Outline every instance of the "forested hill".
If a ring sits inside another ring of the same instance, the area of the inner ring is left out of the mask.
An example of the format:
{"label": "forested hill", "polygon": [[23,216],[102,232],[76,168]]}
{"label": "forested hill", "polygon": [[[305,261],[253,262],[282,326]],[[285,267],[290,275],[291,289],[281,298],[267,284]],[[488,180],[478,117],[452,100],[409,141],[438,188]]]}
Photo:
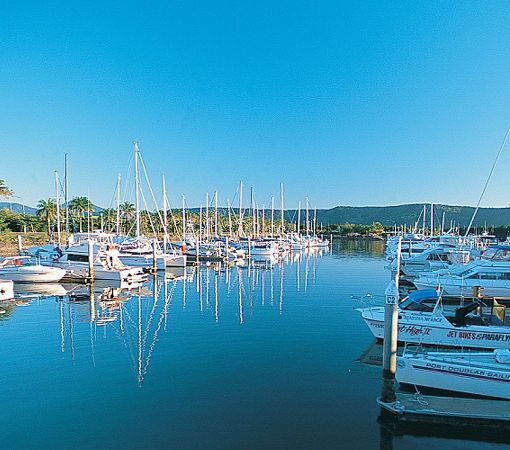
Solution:
{"label": "forested hill", "polygon": [[[380,222],[383,226],[400,225],[413,225],[418,219],[423,210],[423,204],[408,204],[404,205],[379,207],[360,207],[340,206],[326,210],[317,210],[317,222],[325,225],[330,224],[339,224],[348,223],[369,225],[375,222]],[[464,206],[434,205],[434,219],[436,224],[440,225],[444,211],[445,214],[445,228],[449,226],[451,221],[455,221],[456,225],[464,226],[468,225],[475,209],[474,207]],[[510,208],[480,208],[473,226],[493,226],[510,225]],[[430,205],[427,205],[427,227],[430,222]]]}
{"label": "forested hill", "polygon": [[[419,224],[422,223],[423,204],[406,204],[396,206],[370,207],[337,206],[333,209],[317,209],[317,222],[322,225],[341,224],[349,223],[353,224],[368,225],[378,222],[385,226],[402,225],[413,225],[420,218]],[[456,225],[467,226],[476,208],[469,206],[434,205],[435,226],[440,226],[443,213],[445,213],[445,228],[449,227],[452,220]],[[508,208],[480,208],[473,226],[510,226],[510,207]],[[37,209],[17,203],[0,202],[0,209],[6,208],[18,213],[35,214]],[[297,222],[297,210],[285,210],[285,220],[289,222]],[[427,205],[427,227],[430,222],[430,205]],[[280,210],[274,211],[275,221],[280,221]],[[305,211],[301,210],[301,224],[305,225]],[[226,208],[220,208],[219,213],[225,217],[228,213]],[[245,218],[251,216],[247,207],[244,213]],[[309,210],[310,221],[313,219],[313,210]],[[94,206],[95,212],[101,211],[101,208]],[[198,214],[199,208],[193,208],[192,211]],[[266,210],[266,217],[270,218],[270,212]],[[237,214],[238,210],[234,208],[233,213]]]}

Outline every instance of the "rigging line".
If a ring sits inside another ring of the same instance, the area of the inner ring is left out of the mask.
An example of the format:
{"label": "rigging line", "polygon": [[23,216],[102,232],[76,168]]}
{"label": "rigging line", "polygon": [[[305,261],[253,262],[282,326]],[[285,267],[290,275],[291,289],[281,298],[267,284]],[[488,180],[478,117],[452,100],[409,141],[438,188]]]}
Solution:
{"label": "rigging line", "polygon": [[467,238],[469,231],[473,223],[480,206],[482,200],[494,171],[501,154],[507,142],[508,138],[510,134],[510,126],[506,133],[497,155],[485,184],[483,190],[481,194],[475,210],[466,231],[464,238],[465,239]]}
{"label": "rigging line", "polygon": [[131,177],[131,171],[133,166],[134,160],[134,156],[135,155],[131,154],[126,175],[124,190],[124,199],[127,199],[128,189],[131,184],[130,182],[131,180],[130,175]]}
{"label": "rigging line", "polygon": [[[164,222],[162,216],[155,198],[155,196],[150,183],[144,162],[142,157],[139,153],[139,157],[143,170],[148,187],[155,205],[156,211],[161,225],[164,225]],[[156,235],[156,232],[153,224],[151,219],[151,225],[153,228],[154,235]],[[167,230],[164,230],[165,237],[168,238]],[[148,209],[147,206],[146,204],[146,208]],[[143,193],[142,191],[142,195],[143,197]],[[144,201],[145,203],[145,198]]]}

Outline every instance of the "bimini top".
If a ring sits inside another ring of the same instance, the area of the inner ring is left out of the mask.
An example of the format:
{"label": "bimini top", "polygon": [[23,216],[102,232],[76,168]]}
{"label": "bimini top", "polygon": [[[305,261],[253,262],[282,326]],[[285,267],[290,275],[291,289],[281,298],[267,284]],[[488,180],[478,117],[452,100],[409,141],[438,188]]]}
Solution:
{"label": "bimini top", "polygon": [[434,306],[424,304],[427,299],[430,303],[436,303],[439,297],[439,292],[434,289],[425,289],[423,290],[417,290],[410,293],[400,304],[400,308],[405,310],[422,311],[432,311]]}

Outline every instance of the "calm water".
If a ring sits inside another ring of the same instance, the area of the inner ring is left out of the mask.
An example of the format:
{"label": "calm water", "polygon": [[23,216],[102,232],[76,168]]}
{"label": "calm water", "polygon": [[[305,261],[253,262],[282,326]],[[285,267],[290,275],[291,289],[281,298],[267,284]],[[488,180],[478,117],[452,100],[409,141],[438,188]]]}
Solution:
{"label": "calm water", "polygon": [[119,292],[96,285],[92,304],[87,287],[72,287],[72,295],[28,297],[20,290],[17,306],[7,307],[0,320],[1,361],[0,374],[2,448],[201,448],[216,449],[295,448],[313,449],[326,448],[502,448],[506,445],[459,439],[460,434],[453,431],[442,437],[428,429],[397,429],[397,437],[378,424],[379,410],[375,402],[380,390],[380,368],[360,363],[357,358],[372,344],[372,336],[354,309],[359,300],[351,297],[383,293],[390,275],[384,270],[383,244],[379,242],[335,242],[332,254],[316,254],[288,260],[280,265],[262,265],[255,269],[233,268],[226,272],[215,267],[188,270],[184,278],[150,280],[140,289],[109,302],[101,301]]}

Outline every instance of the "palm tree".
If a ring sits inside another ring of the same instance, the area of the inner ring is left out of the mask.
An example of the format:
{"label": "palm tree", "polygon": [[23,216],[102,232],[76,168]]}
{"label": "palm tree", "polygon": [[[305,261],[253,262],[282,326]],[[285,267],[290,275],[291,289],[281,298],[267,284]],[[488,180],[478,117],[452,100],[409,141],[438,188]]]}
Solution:
{"label": "palm tree", "polygon": [[69,208],[77,214],[79,218],[79,231],[82,232],[82,221],[85,216],[86,211],[89,215],[92,210],[92,205],[90,201],[87,197],[82,196],[80,197],[76,197],[72,199],[69,203]]}
{"label": "palm tree", "polygon": [[126,224],[126,234],[129,230],[129,226],[128,222],[130,218],[132,218],[133,214],[135,211],[135,206],[130,202],[124,202],[120,204],[121,215],[125,218]]}
{"label": "palm tree", "polygon": [[0,179],[0,197],[8,197],[14,194],[14,193],[11,189],[6,186],[4,180]]}
{"label": "palm tree", "polygon": [[37,206],[37,216],[46,220],[47,224],[48,235],[52,234],[51,233],[51,225],[52,221],[56,218],[57,207],[55,199],[50,198],[46,200],[40,200]]}

